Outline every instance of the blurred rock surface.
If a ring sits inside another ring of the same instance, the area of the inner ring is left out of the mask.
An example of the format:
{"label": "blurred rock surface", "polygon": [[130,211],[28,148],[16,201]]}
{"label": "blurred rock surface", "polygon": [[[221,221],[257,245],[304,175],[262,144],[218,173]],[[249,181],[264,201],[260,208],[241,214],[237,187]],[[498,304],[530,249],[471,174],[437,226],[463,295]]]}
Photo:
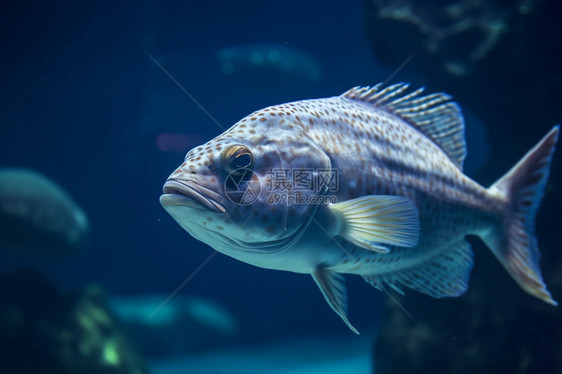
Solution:
{"label": "blurred rock surface", "polygon": [[34,271],[28,270],[20,270],[0,275],[0,367],[2,373],[11,374],[33,373],[58,374],[148,374],[147,365],[106,308],[104,294],[98,287],[92,286],[77,294],[62,293],[52,284]]}

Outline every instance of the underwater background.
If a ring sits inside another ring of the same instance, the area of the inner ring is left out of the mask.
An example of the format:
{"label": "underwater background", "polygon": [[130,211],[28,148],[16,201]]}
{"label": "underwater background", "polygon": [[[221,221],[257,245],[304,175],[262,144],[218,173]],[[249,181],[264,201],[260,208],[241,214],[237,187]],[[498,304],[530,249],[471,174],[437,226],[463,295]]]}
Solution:
{"label": "underwater background", "polygon": [[[562,316],[559,308],[545,305],[520,291],[484,245],[472,239],[476,264],[467,294],[457,299],[437,300],[410,292],[399,300],[415,319],[411,320],[381,293],[357,277],[347,276],[350,316],[362,334],[355,337],[330,309],[309,276],[256,268],[219,254],[209,259],[214,250],[186,234],[159,205],[162,184],[190,149],[222,133],[220,126],[227,128],[254,110],[283,102],[339,95],[353,86],[407,81],[433,92],[449,92],[461,106],[465,115],[468,152],[465,173],[486,187],[503,174],[554,125],[562,122],[562,7],[558,1],[411,1],[405,0],[277,1],[86,1],[78,2],[4,1],[0,7],[0,203],[3,199],[2,170],[31,169],[60,187],[73,202],[48,200],[45,217],[22,211],[15,225],[0,204],[0,335],[0,373],[338,373],[443,372],[466,373],[562,373]],[[544,279],[556,300],[562,299],[562,258],[560,251],[562,155],[554,153],[551,175],[536,223]],[[87,228],[69,220],[81,234],[79,242],[62,243],[61,232],[46,226],[47,218],[79,209],[87,218]],[[12,239],[20,229],[27,243]],[[168,303],[164,301],[187,281]]]}

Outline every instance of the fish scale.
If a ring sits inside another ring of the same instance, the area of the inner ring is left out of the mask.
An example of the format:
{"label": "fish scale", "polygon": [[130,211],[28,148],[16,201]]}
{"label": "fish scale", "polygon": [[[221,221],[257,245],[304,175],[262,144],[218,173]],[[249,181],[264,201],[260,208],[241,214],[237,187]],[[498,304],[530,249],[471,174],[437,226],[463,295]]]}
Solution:
{"label": "fish scale", "polygon": [[[184,162],[167,180],[161,200],[162,205],[185,230],[218,251],[241,261],[264,268],[311,274],[328,303],[353,332],[357,332],[347,317],[347,295],[340,273],[357,274],[380,290],[386,284],[402,294],[407,287],[437,298],[458,296],[466,291],[473,262],[472,250],[465,240],[465,235],[477,235],[484,241],[523,290],[548,303],[556,305],[542,280],[533,223],[544,189],[559,130],[557,125],[505,175],[489,188],[483,187],[461,172],[466,153],[463,117],[459,106],[443,93],[423,95],[423,88],[408,92],[408,84],[380,85],[370,87],[356,87],[336,97],[298,101],[259,110],[242,119],[222,134],[189,152]],[[294,174],[308,172],[311,183],[304,188],[296,184]],[[320,177],[327,174],[337,177],[337,186],[323,185]]]}

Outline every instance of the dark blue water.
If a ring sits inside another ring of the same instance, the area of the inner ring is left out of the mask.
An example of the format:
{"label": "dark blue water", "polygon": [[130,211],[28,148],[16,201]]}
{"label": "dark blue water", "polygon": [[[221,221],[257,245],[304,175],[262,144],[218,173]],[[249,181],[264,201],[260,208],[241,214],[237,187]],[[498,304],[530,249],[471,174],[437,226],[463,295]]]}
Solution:
{"label": "dark blue water", "polygon": [[[276,103],[338,94],[355,85],[379,82],[389,70],[376,65],[363,36],[362,2],[358,1],[343,6],[337,2],[287,2],[275,7],[258,1],[243,3],[211,2],[134,3],[115,5],[111,2],[79,5],[12,4],[11,13],[3,13],[4,59],[2,72],[2,125],[0,157],[3,166],[21,166],[36,169],[61,184],[87,212],[92,226],[92,243],[87,251],[77,259],[59,260],[42,259],[38,265],[63,284],[73,287],[93,281],[100,282],[112,293],[172,293],[211,252],[210,248],[189,237],[160,206],[158,200],[164,180],[182,161],[183,153],[160,151],[155,144],[158,134],[181,132],[201,143],[223,132],[149,59],[145,51],[151,54],[226,128],[252,111]],[[310,277],[255,268],[220,255],[215,257],[182,291],[219,300],[235,312],[249,335],[263,339],[298,333],[345,331],[344,327],[329,308]],[[260,42],[287,44],[305,52],[322,63],[323,79],[315,83],[295,81],[275,84],[239,80],[221,74],[215,52],[221,48]],[[368,329],[376,325],[379,295],[360,279],[350,279],[351,313],[357,323]]]}
{"label": "dark blue water", "polygon": [[[93,230],[89,248],[74,258],[5,258],[0,267],[4,272],[24,264],[40,270],[66,289],[75,289],[95,281],[103,285],[111,295],[148,294],[171,294],[213,251],[184,232],[161,207],[158,200],[165,179],[183,161],[183,151],[160,150],[157,141],[159,134],[184,134],[192,147],[223,132],[147,55],[152,55],[225,129],[252,111],[270,105],[294,100],[337,95],[356,85],[369,85],[386,80],[399,64],[382,65],[373,52],[366,34],[366,4],[362,1],[287,1],[279,2],[252,1],[90,2],[4,2],[0,14],[2,57],[0,63],[0,166],[19,166],[38,170],[62,185],[87,212]],[[256,342],[316,334],[348,334],[347,329],[330,309],[310,277],[256,268],[217,254],[179,293],[202,296],[222,303],[240,323],[244,342]],[[285,44],[305,53],[321,65],[322,77],[315,82],[273,70],[271,82],[257,69],[255,75],[224,75],[215,55],[221,48],[258,43]],[[490,142],[500,140],[498,126],[510,126],[499,122],[491,131],[484,122],[495,115],[473,111],[475,133],[478,140],[468,144],[476,154],[486,154],[472,170],[491,183],[554,123],[529,123],[532,141],[517,146],[497,170],[490,165],[495,155]],[[348,277],[350,319],[363,332],[375,331],[384,296],[357,277]],[[414,86],[425,85],[432,91],[444,89],[406,65],[391,81],[412,81]],[[463,81],[463,89],[472,83],[475,96],[482,90],[483,82]],[[414,51],[395,46],[405,59]]]}

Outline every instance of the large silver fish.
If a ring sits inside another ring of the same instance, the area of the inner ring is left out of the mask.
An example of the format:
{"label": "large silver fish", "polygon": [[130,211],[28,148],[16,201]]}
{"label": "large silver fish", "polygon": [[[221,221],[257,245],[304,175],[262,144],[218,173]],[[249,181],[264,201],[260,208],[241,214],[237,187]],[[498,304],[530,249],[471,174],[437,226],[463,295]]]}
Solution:
{"label": "large silver fish", "polygon": [[381,83],[373,87],[354,88],[337,97],[300,101],[270,107],[254,112],[217,137],[189,152],[180,167],[171,174],[164,186],[161,204],[186,231],[218,251],[239,260],[259,267],[311,274],[329,304],[353,331],[357,332],[348,319],[346,290],[340,273],[357,274],[380,290],[387,285],[401,293],[407,287],[437,298],[459,296],[466,291],[473,260],[472,248],[465,240],[465,235],[477,235],[483,240],[523,290],[548,303],[556,305],[542,279],[533,221],[542,196],[559,130],[557,125],[507,173],[487,189],[463,174],[462,168],[466,153],[463,118],[459,106],[443,93],[422,95],[423,88],[407,93],[408,84],[397,84],[385,88]]}

